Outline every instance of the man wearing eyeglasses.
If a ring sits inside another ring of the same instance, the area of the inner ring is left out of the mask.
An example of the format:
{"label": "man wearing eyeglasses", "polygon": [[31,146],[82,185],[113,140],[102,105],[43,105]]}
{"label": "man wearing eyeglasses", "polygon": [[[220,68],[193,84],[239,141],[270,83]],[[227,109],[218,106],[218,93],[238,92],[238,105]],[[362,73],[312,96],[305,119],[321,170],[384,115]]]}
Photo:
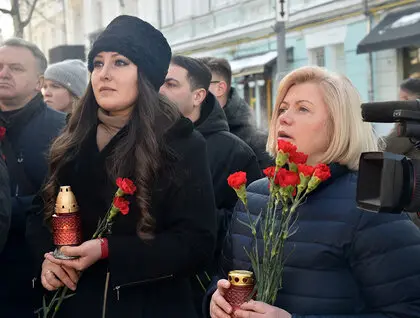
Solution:
{"label": "man wearing eyeglasses", "polygon": [[[218,222],[218,243],[216,247],[213,264],[208,264],[207,271],[209,278],[217,269],[217,261],[220,256],[220,252],[237,198],[235,192],[228,186],[227,179],[230,174],[239,171],[247,172],[247,182],[251,183],[261,177],[261,172],[255,155],[251,148],[241,139],[229,132],[229,128],[225,115],[216,99],[208,90],[211,79],[211,73],[204,63],[190,57],[182,56],[173,56],[164,84],[160,89],[160,93],[164,95],[177,105],[184,116],[192,121],[196,130],[202,134],[206,141],[209,166],[212,175]],[[198,275],[192,279],[192,286],[197,310],[197,314],[201,316],[201,304],[204,292],[200,285],[206,286],[210,282],[206,275]]]}
{"label": "man wearing eyeglasses", "polygon": [[257,129],[251,109],[244,99],[240,97],[235,88],[231,87],[231,82],[232,74],[230,65],[227,59],[207,57],[199,59],[208,66],[212,74],[209,90],[217,99],[224,111],[228,121],[230,132],[234,134],[248,144],[252,148],[256,155],[260,168],[264,169],[269,166],[273,165],[273,160],[266,151],[267,134]]}

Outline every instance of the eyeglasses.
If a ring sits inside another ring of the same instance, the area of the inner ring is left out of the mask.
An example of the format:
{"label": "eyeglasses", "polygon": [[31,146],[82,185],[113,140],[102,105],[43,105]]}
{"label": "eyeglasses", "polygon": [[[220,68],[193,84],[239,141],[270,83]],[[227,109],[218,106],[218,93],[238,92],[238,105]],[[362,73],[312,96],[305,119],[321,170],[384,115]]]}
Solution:
{"label": "eyeglasses", "polygon": [[214,81],[211,81],[210,84],[216,83],[220,83],[222,81],[216,81],[218,80]]}

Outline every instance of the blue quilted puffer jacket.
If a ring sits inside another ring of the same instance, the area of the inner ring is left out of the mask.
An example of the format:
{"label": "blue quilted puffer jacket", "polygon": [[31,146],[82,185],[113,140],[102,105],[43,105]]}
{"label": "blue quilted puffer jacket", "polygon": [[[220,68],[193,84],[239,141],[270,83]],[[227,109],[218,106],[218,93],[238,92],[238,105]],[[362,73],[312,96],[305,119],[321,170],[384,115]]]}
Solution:
{"label": "blue quilted puffer jacket", "polygon": [[[356,205],[356,192],[357,174],[340,165],[331,165],[332,177],[317,189],[298,210],[298,230],[286,243],[286,255],[292,252],[286,262],[283,284],[283,288],[279,291],[275,305],[288,311],[296,318],[383,318],[388,317],[409,318],[420,317],[420,231],[405,214],[378,214],[359,210]],[[238,203],[232,218],[231,226],[224,243],[221,264],[223,269],[221,275],[213,280],[227,277],[227,271],[234,269],[252,269],[244,248],[251,250],[252,236],[249,229],[237,220],[248,221],[242,202]],[[248,204],[251,214],[256,215],[265,210],[269,193],[267,179],[261,179],[248,186]],[[210,298],[215,289],[214,284],[209,290],[204,305],[208,316]]]}

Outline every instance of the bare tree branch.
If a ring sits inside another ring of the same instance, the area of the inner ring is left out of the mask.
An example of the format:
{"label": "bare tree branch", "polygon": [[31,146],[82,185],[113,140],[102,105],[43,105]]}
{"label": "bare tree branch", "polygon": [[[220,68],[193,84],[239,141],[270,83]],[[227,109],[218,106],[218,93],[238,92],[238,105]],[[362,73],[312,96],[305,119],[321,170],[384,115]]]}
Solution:
{"label": "bare tree branch", "polygon": [[[35,8],[38,1],[39,0],[33,0],[33,2],[30,8],[30,11],[27,18],[23,21],[22,22],[22,27],[24,27],[28,25],[31,19]],[[29,4],[28,0],[25,1]]]}
{"label": "bare tree branch", "polygon": [[0,8],[0,12],[2,12],[2,13],[11,15],[12,13],[12,11],[2,8]]}
{"label": "bare tree branch", "polygon": [[11,0],[11,14],[13,18],[14,19],[16,19],[20,24],[21,20],[20,11],[20,7],[19,0]]}

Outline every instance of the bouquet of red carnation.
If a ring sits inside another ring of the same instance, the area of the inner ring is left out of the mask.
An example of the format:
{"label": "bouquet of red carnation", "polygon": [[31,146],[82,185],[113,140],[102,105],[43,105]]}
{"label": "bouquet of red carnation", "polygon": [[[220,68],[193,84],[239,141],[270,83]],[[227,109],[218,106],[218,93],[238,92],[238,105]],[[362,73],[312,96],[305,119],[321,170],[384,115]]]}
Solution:
{"label": "bouquet of red carnation", "polygon": [[[136,190],[135,184],[129,178],[117,178],[116,182],[118,189],[114,196],[113,202],[102,220],[101,219],[96,230],[91,239],[101,238],[104,234],[111,235],[111,228],[115,218],[118,214],[127,215],[129,212],[129,201],[125,197],[125,196],[134,194]],[[52,299],[48,305],[46,303],[45,296],[43,300],[43,307],[35,312],[39,317],[42,312],[44,318],[48,318],[52,309],[52,317],[54,317],[59,310],[62,303],[65,299],[73,296],[74,294],[67,295],[68,291],[68,287],[65,286],[58,289],[55,293]]]}
{"label": "bouquet of red carnation", "polygon": [[[239,198],[244,204],[247,211],[249,223],[239,221],[251,230],[254,239],[254,243],[251,251],[245,250],[251,262],[256,283],[254,290],[257,300],[270,304],[274,304],[278,291],[282,286],[282,278],[285,260],[284,249],[285,241],[296,232],[296,210],[304,201],[307,195],[317,188],[320,183],[330,177],[330,171],[328,166],[324,164],[319,164],[315,166],[306,165],[307,155],[297,151],[296,146],[279,138],[278,143],[278,153],[276,159],[276,166],[269,167],[264,170],[264,174],[268,177],[270,193],[265,213],[261,212],[254,221],[247,207],[246,178],[246,172],[238,172],[229,176],[228,183],[236,192]],[[257,236],[257,228],[261,234],[263,241],[262,251],[258,251]]]}

